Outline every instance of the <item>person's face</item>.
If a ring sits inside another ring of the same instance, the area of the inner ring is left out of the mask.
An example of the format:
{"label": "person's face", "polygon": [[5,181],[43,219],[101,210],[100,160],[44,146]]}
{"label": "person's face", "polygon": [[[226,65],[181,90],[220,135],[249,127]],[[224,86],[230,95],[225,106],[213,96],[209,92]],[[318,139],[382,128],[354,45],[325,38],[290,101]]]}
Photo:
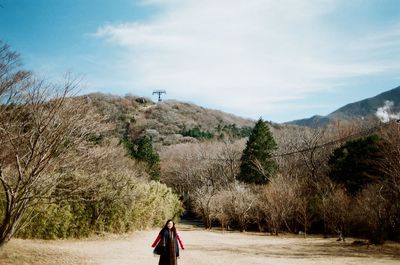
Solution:
{"label": "person's face", "polygon": [[169,221],[167,225],[168,229],[171,229],[173,227],[173,223],[171,220],[170,223]]}

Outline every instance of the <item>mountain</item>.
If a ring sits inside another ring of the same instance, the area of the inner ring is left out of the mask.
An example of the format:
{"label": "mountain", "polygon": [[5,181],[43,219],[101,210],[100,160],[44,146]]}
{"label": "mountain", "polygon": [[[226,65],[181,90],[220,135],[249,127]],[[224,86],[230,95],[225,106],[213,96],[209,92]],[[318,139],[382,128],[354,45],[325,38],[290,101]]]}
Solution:
{"label": "mountain", "polygon": [[289,124],[301,126],[313,127],[317,127],[321,125],[329,124],[331,121],[328,117],[319,115],[315,115],[310,118],[302,119],[301,119],[289,122],[286,124]]}
{"label": "mountain", "polygon": [[235,138],[242,138],[248,136],[256,121],[243,118],[217,110],[208,109],[191,103],[181,102],[174,100],[167,100],[160,102],[154,102],[147,98],[132,96],[125,96],[125,97],[99,93],[93,93],[87,95],[79,96],[78,98],[90,104],[96,113],[100,113],[103,117],[107,117],[107,121],[114,126],[113,134],[118,137],[122,137],[128,134],[131,138],[135,138],[145,135],[151,136],[156,146],[168,145],[187,142],[194,142],[214,138],[220,139],[229,136]]}
{"label": "mountain", "polygon": [[353,103],[348,104],[338,109],[326,116],[319,116],[317,115],[310,118],[292,121],[286,124],[290,124],[311,127],[316,127],[323,126],[336,120],[343,120],[366,119],[366,120],[373,119],[377,119],[376,114],[377,110],[382,107],[386,105],[386,101],[390,101],[393,102],[393,106],[391,106],[390,111],[394,113],[400,112],[400,86],[395,88],[388,91],[382,93],[374,97],[369,98]]}

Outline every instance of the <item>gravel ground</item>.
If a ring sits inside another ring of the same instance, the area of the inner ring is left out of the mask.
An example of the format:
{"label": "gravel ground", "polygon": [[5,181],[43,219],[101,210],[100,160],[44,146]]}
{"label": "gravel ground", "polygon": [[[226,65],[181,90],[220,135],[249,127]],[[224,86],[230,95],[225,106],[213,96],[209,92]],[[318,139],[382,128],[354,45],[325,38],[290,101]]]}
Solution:
{"label": "gravel ground", "polygon": [[[400,244],[390,243],[380,246],[353,246],[349,243],[341,243],[332,238],[324,239],[320,237],[309,237],[305,239],[299,236],[287,235],[276,237],[258,233],[223,232],[217,230],[213,231],[206,231],[190,225],[180,225],[179,230],[186,249],[181,252],[181,257],[178,261],[178,265],[266,265],[293,264],[300,265],[313,264],[317,265],[332,264],[338,265],[349,264],[380,264],[400,264]],[[52,264],[94,264],[121,265],[125,264],[146,265],[158,265],[158,257],[153,256],[151,245],[159,230],[148,230],[125,235],[99,237],[80,240],[59,240],[51,241],[14,239],[0,250],[0,264],[39,264],[43,265]]]}

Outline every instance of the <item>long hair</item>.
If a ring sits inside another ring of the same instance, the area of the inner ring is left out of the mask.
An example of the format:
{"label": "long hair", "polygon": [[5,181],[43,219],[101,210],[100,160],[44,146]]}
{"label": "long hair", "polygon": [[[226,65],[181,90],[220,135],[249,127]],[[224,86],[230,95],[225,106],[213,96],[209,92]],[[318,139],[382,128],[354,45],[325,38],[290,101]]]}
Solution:
{"label": "long hair", "polygon": [[171,230],[173,233],[175,238],[177,234],[175,224],[173,221],[174,220],[168,219],[170,220],[167,220],[164,226],[161,230],[159,234],[162,235],[163,235],[164,231],[168,230],[168,223],[171,222],[173,223],[173,228],[172,226]]}

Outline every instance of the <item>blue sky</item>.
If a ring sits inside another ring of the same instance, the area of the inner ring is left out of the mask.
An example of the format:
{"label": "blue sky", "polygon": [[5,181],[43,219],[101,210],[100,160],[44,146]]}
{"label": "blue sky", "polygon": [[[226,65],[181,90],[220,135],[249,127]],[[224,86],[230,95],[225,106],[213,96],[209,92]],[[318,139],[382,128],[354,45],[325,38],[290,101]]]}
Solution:
{"label": "blue sky", "polygon": [[236,0],[137,0],[0,0],[0,38],[21,54],[25,67],[50,80],[58,80],[68,71],[83,77],[83,94],[96,91],[121,95],[128,93],[150,97],[154,89],[167,89],[167,98],[185,101],[255,119],[261,116],[265,119],[280,122],[303,118],[316,114],[325,115],[348,103],[370,97],[400,85],[400,3],[396,0],[335,0],[283,0],[279,1],[265,0],[240,1]]}

